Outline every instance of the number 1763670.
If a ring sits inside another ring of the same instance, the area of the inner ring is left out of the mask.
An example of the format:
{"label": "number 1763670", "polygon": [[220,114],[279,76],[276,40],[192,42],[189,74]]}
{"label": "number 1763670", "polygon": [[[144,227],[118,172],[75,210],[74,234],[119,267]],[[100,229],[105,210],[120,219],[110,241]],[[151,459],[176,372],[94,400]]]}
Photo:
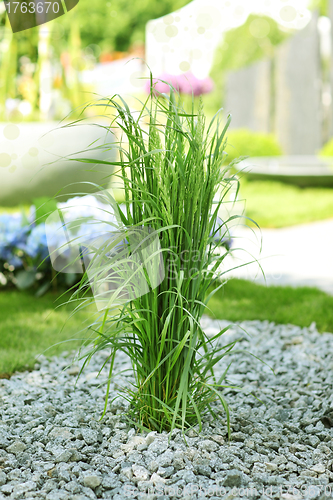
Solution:
{"label": "number 1763670", "polygon": [[55,1],[51,2],[43,1],[35,3],[36,2],[17,2],[6,2],[6,6],[8,13],[36,13],[40,14],[45,13],[52,12],[55,14],[59,13],[60,7],[59,3]]}

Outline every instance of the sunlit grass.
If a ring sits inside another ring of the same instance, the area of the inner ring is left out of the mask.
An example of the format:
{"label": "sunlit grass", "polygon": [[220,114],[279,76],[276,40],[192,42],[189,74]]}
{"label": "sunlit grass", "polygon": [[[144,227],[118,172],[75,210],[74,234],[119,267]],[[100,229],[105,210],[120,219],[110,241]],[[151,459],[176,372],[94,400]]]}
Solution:
{"label": "sunlit grass", "polygon": [[[91,305],[90,313],[82,311],[71,318],[70,314],[74,309],[73,305],[66,304],[58,308],[57,307],[69,299],[69,293],[61,298],[59,293],[49,293],[44,296],[37,298],[29,291],[3,290],[0,293],[0,374],[11,373],[17,370],[32,369],[35,363],[35,356],[42,354],[49,356],[56,355],[66,350],[78,349],[82,342],[80,338],[87,339],[87,332],[80,332],[87,324],[87,320],[96,309]],[[78,339],[69,341],[71,339]]]}
{"label": "sunlit grass", "polygon": [[292,324],[307,328],[315,321],[319,332],[333,332],[333,297],[315,288],[306,287],[274,286],[267,286],[239,279],[232,279],[212,297],[205,312],[212,317],[231,321],[256,320],[267,320],[279,324]]}
{"label": "sunlit grass", "polygon": [[25,215],[29,215],[30,209],[30,205],[19,205],[21,206],[6,207],[0,206],[0,216],[1,214],[2,213],[15,213],[23,211]]}
{"label": "sunlit grass", "polygon": [[261,228],[277,228],[308,223],[333,218],[333,189],[313,187],[302,188],[274,181],[251,181],[241,178],[240,183],[240,197],[246,200],[246,215],[257,222]]}
{"label": "sunlit grass", "polygon": [[[276,181],[249,181],[241,177],[240,184],[240,197],[246,200],[246,215],[257,222],[261,228],[278,228],[314,222],[333,218],[333,189],[314,187],[301,188]],[[111,183],[116,201],[120,203],[125,202],[125,194],[123,188],[123,184],[120,178],[114,175],[111,180]],[[20,211],[20,207],[0,207],[0,214],[6,212],[12,213]],[[25,213],[29,213],[29,206],[23,206]]]}
{"label": "sunlit grass", "polygon": [[[90,318],[90,314],[81,312],[68,319],[73,307],[66,306],[56,309],[56,305],[64,302],[68,295],[56,300],[59,294],[49,293],[37,299],[28,292],[12,290],[0,292],[0,376],[33,367],[35,363],[35,357],[43,353],[47,356],[58,355],[64,351],[77,350],[81,344],[80,340],[67,342],[70,338],[86,338],[87,334],[78,334]],[[209,300],[205,313],[214,318],[227,320],[233,322],[248,320],[267,320],[279,324],[292,324],[308,328],[314,321],[319,332],[333,332],[333,297],[317,289],[304,287],[299,288],[270,286],[268,287],[244,280],[232,279]],[[96,309],[92,305],[90,313]]]}

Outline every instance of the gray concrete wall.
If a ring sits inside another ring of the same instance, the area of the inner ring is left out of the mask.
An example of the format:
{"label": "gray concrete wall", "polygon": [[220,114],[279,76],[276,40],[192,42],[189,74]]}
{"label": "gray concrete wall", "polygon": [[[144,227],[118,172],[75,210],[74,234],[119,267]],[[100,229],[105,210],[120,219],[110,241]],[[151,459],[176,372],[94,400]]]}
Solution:
{"label": "gray concrete wall", "polygon": [[321,82],[320,51],[317,23],[318,15],[314,13],[308,26],[277,48],[275,60],[275,132],[283,149],[286,154],[315,154],[322,145],[322,115]]}
{"label": "gray concrete wall", "polygon": [[[224,114],[231,113],[232,117],[231,128],[248,128],[254,131],[271,132],[275,133],[286,155],[314,155],[323,145],[323,127],[322,78],[319,34],[317,25],[318,21],[318,14],[314,12],[310,22],[304,29],[296,33],[284,43],[276,48],[274,60],[263,60],[237,71],[228,74],[226,80]],[[330,0],[332,25],[333,25],[333,0]],[[333,87],[333,63],[332,65],[332,89]],[[333,110],[332,112],[332,134],[333,136]]]}
{"label": "gray concrete wall", "polygon": [[329,137],[333,137],[333,0],[329,0],[329,12],[328,14],[331,21],[331,41],[330,74],[330,80],[331,98],[331,102],[329,112],[328,128],[329,132]]}
{"label": "gray concrete wall", "polygon": [[230,128],[248,128],[255,131],[270,132],[270,120],[271,98],[270,86],[271,76],[271,60],[263,60],[234,72],[229,73],[226,82],[225,114],[232,113],[232,119]]}

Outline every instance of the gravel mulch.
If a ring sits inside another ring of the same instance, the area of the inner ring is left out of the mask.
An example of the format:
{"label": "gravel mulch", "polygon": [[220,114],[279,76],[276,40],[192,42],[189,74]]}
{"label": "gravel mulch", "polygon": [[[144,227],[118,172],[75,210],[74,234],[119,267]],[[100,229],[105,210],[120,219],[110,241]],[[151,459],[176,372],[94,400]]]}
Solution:
{"label": "gravel mulch", "polygon": [[[95,379],[108,353],[100,352],[92,360],[76,383],[79,366],[75,365],[65,370],[73,356],[69,354],[50,359],[41,357],[32,372],[16,373],[8,380],[0,380],[0,500],[12,499],[79,500],[102,498],[118,500],[129,498],[164,500],[172,498],[193,499],[283,498],[287,500],[307,498],[333,498],[333,335],[329,333],[319,334],[314,324],[307,328],[256,321],[247,321],[235,325],[222,337],[224,345],[241,336],[239,347],[257,356],[275,370],[276,375],[255,357],[245,353],[235,353],[229,358],[234,360],[229,372],[228,381],[243,387],[243,391],[224,390],[231,412],[232,442],[228,443],[225,413],[220,409],[222,422],[207,418],[200,436],[194,429],[187,433],[187,447],[178,429],[174,431],[169,442],[167,433],[141,433],[126,424],[122,415],[126,405],[123,399],[110,404],[103,421],[98,421],[104,409],[105,385],[107,368]],[[229,323],[204,317],[201,322],[207,334],[212,335]],[[120,386],[132,380],[130,372],[116,376],[111,385],[110,400],[115,396]],[[120,352],[116,362],[119,369],[130,368],[129,360]],[[227,365],[226,358],[217,368],[222,373]]]}

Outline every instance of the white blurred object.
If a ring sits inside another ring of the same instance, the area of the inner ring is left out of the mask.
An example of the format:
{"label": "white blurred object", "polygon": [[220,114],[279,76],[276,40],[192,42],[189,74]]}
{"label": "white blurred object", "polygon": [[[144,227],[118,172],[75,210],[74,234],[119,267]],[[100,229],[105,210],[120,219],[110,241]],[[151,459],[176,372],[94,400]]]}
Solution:
{"label": "white blurred object", "polygon": [[143,76],[143,62],[139,59],[127,58],[107,63],[98,63],[93,69],[85,70],[80,73],[80,79],[83,84],[91,85],[94,89],[94,91],[102,97],[111,96],[116,93],[123,94],[133,94],[143,89],[145,81],[140,78]]}
{"label": "white blurred object", "polygon": [[[223,270],[229,269],[225,276],[228,279],[232,277],[246,279],[263,284],[281,286],[303,286],[316,287],[328,293],[333,295],[333,220],[328,220],[308,224],[276,229],[265,228],[261,230],[254,226],[250,227],[239,225],[235,228],[233,236],[236,248],[228,255],[223,263]],[[264,271],[265,278],[262,274],[259,263]]]}
{"label": "white blurred object", "polygon": [[102,128],[90,123],[86,123],[74,126],[62,127],[55,122],[39,123],[33,121],[20,124],[6,123],[0,123],[0,199],[0,206],[13,206],[26,203],[31,203],[34,198],[46,196],[53,197],[59,193],[64,201],[74,195],[90,193],[99,189],[82,182],[106,185],[114,169],[112,165],[80,162],[79,158],[95,159],[106,161],[116,161],[116,151],[113,147],[114,135]]}
{"label": "white blurred object", "polygon": [[111,191],[104,190],[93,195],[89,195],[81,197],[75,197],[63,203],[58,203],[57,210],[50,214],[46,221],[45,225],[46,237],[52,265],[55,270],[59,272],[70,273],[79,273],[83,272],[82,262],[80,256],[82,251],[81,247],[86,246],[88,242],[100,238],[103,242],[110,239],[112,234],[116,232],[121,226],[121,222],[118,214],[116,205]]}
{"label": "white blurred object", "polygon": [[18,99],[7,98],[5,102],[5,107],[7,112],[12,112],[12,111],[17,109],[19,105],[22,101],[21,101]]}
{"label": "white blurred object", "polygon": [[183,8],[171,14],[148,22],[146,26],[146,61],[154,76],[161,74],[165,72],[176,75],[190,70],[197,78],[204,78],[208,76],[213,63],[214,53],[225,32],[241,25],[245,22],[249,14],[260,14],[269,16],[276,20],[282,26],[293,29],[303,29],[308,23],[311,17],[311,12],[307,8],[308,0],[293,0],[292,4],[275,0],[194,0]]}
{"label": "white blurred object", "polygon": [[80,198],[74,198],[66,203],[58,204],[58,209],[47,218],[45,225],[46,237],[52,265],[56,271],[67,273],[82,273],[86,270],[96,304],[98,310],[119,306],[149,292],[150,287],[154,289],[163,281],[165,274],[160,243],[158,233],[146,227],[125,228],[121,221],[117,205],[110,189]]}
{"label": "white blurred object", "polygon": [[320,46],[322,57],[326,58],[330,58],[332,52],[331,41],[331,21],[328,17],[324,16],[320,16],[318,20],[318,27],[320,38]]}
{"label": "white blurred object", "polygon": [[30,102],[26,100],[22,100],[19,104],[17,110],[22,113],[23,116],[29,116],[32,112],[32,106]]}

